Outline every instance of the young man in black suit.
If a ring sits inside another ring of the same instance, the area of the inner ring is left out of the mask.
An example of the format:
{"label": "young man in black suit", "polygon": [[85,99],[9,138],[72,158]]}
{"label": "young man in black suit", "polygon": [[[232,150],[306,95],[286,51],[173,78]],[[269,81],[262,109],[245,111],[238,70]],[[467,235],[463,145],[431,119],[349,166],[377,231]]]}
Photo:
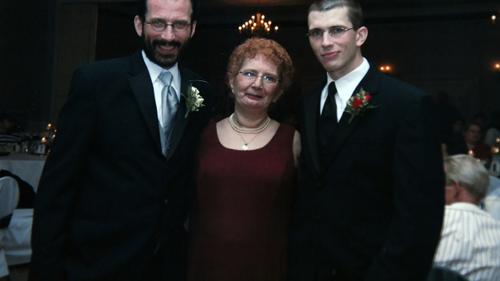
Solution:
{"label": "young man in black suit", "polygon": [[324,81],[315,91],[303,97],[299,118],[302,140],[300,179],[293,224],[291,229],[289,279],[300,281],[321,281],[325,280],[348,281],[419,281],[424,280],[431,265],[435,249],[439,240],[443,214],[443,202],[442,187],[444,183],[440,147],[433,133],[429,111],[431,99],[412,86],[377,72],[360,53],[368,35],[368,29],[363,24],[360,4],[349,0],[319,0],[311,5],[308,13],[309,41],[313,51],[327,73]]}
{"label": "young man in black suit", "polygon": [[181,280],[184,273],[185,243],[184,223],[190,198],[193,160],[201,131],[211,116],[214,94],[210,86],[197,75],[177,63],[179,52],[194,34],[196,26],[196,6],[193,0],[144,0],[142,10],[134,19],[135,30],[144,42],[143,50],[129,57],[105,61],[81,67],[75,72],[68,100],[60,114],[55,144],[48,157],[40,183],[36,200],[32,239],[33,251],[30,280],[107,280]]}

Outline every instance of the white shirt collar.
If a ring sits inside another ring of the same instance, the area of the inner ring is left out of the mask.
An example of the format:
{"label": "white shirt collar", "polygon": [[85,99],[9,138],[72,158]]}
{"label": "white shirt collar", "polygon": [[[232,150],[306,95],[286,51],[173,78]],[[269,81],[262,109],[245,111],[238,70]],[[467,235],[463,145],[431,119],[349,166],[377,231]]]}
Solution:
{"label": "white shirt collar", "polygon": [[348,99],[349,99],[356,88],[368,71],[370,66],[367,60],[363,57],[362,63],[356,68],[347,74],[336,80],[333,80],[327,73],[327,86],[329,83],[334,81],[338,92],[338,94],[342,103],[347,103]]}
{"label": "white shirt collar", "polygon": [[352,71],[338,79],[334,81],[327,73],[327,82],[322,92],[320,106],[320,110],[322,110],[325,101],[328,94],[328,86],[331,82],[335,82],[335,84],[338,94],[334,96],[336,101],[337,107],[337,116],[339,121],[344,111],[348,101],[352,95],[354,91],[368,71],[370,66],[367,60],[363,57],[362,63]]}
{"label": "white shirt collar", "polygon": [[445,205],[445,209],[458,210],[466,211],[481,214],[487,214],[486,212],[481,209],[478,205],[466,202],[456,202],[449,205]]}
{"label": "white shirt collar", "polygon": [[171,67],[167,69],[163,68],[157,64],[151,61],[146,55],[144,51],[142,51],[142,56],[149,73],[151,80],[153,84],[160,82],[159,77],[160,74],[165,71],[169,71],[172,75],[173,78],[171,87],[172,86],[173,87],[178,97],[178,100],[180,100],[180,83],[181,85],[178,63],[176,63]]}

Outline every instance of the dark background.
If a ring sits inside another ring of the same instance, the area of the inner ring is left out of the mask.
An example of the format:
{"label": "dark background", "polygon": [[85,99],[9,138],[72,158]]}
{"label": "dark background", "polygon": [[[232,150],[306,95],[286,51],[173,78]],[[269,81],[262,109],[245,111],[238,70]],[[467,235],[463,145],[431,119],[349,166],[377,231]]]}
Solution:
{"label": "dark background", "polygon": [[[396,1],[364,0],[363,4],[369,33],[363,52],[374,68],[384,64],[391,64],[395,70],[389,74],[414,84],[433,95],[443,91],[447,93],[452,104],[468,119],[480,111],[488,114],[500,108],[500,72],[494,70],[493,64],[500,61],[500,19],[492,22],[491,15],[499,16],[500,1],[466,0],[400,0]],[[72,73],[76,66],[98,60],[127,55],[139,48],[139,41],[133,28],[135,1],[35,0],[23,1],[0,1],[1,22],[0,57],[0,112],[12,114],[27,130],[40,130],[48,121],[54,121],[66,97]],[[200,73],[213,83],[221,93],[226,94],[224,75],[227,59],[232,49],[246,37],[238,32],[237,27],[259,10],[280,27],[279,32],[269,35],[287,48],[296,66],[297,72],[293,86],[279,106],[282,110],[289,110],[297,96],[304,92],[324,77],[325,73],[314,57],[305,35],[308,0],[201,0],[202,8],[195,36],[182,58],[184,64]]]}

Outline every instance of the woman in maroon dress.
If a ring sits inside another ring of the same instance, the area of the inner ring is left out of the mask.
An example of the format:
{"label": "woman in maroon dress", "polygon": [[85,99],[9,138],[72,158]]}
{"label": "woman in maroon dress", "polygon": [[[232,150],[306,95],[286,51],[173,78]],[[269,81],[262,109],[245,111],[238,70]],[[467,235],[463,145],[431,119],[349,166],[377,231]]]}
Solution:
{"label": "woman in maroon dress", "polygon": [[229,58],[227,73],[227,81],[235,102],[234,111],[230,116],[217,122],[211,122],[203,133],[199,155],[196,194],[193,217],[191,223],[191,249],[188,276],[189,281],[276,281],[285,280],[287,232],[296,177],[296,167],[300,146],[299,134],[291,126],[279,123],[268,116],[269,106],[278,99],[291,82],[293,74],[293,64],[286,50],[274,40],[252,38],[237,47]]}

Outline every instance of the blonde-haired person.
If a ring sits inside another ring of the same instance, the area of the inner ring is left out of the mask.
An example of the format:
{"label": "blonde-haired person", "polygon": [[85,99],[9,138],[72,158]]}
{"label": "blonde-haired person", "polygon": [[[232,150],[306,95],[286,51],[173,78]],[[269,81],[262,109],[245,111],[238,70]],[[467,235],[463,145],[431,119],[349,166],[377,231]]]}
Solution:
{"label": "blonde-haired person", "polygon": [[227,71],[227,82],[234,100],[234,112],[228,117],[208,125],[202,136],[202,143],[199,151],[196,193],[194,211],[191,226],[192,237],[188,280],[218,281],[271,280],[276,281],[285,280],[287,231],[295,182],[297,157],[299,153],[299,136],[293,127],[278,122],[270,118],[268,114],[269,107],[280,97],[291,83],[293,72],[293,64],[286,50],[279,44],[272,40],[252,37],[237,47],[230,56]]}

